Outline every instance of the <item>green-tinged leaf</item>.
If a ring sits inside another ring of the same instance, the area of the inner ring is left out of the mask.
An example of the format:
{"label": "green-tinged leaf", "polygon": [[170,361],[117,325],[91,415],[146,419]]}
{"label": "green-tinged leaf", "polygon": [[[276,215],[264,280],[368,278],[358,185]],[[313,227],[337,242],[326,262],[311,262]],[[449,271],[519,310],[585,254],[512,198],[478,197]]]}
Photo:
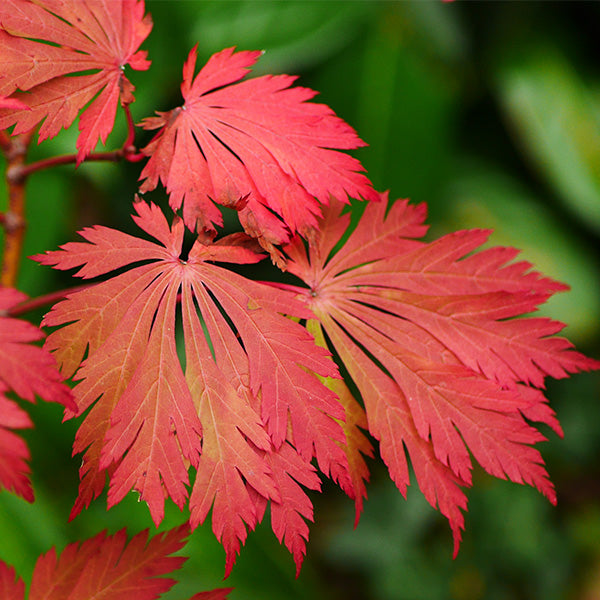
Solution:
{"label": "green-tinged leaf", "polygon": [[573,65],[554,47],[546,44],[529,48],[501,64],[496,73],[496,86],[500,101],[517,136],[530,158],[541,173],[555,189],[565,206],[575,214],[588,226],[600,232],[600,114],[598,97],[580,76]]}
{"label": "green-tinged leaf", "polygon": [[196,23],[191,29],[190,44],[200,40],[200,51],[208,56],[216,48],[237,45],[240,49],[260,48],[266,51],[259,73],[303,69],[325,59],[356,37],[365,18],[376,9],[376,4],[369,2],[309,2],[294,0],[283,2],[257,2],[253,0],[246,0],[239,2],[222,2],[218,0],[201,2],[188,16]]}

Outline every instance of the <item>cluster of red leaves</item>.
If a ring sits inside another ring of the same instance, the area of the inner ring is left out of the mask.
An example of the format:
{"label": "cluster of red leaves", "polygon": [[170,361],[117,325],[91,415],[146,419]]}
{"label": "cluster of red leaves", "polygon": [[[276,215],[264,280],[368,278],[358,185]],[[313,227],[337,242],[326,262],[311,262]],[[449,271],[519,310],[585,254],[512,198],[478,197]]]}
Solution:
{"label": "cluster of red leaves", "polygon": [[[144,129],[160,130],[142,152],[149,157],[140,175],[142,193],[164,184],[173,209],[183,213],[170,224],[158,207],[137,201],[135,221],[154,242],[98,226],[80,232],[84,239],[37,257],[37,261],[64,270],[79,268],[78,277],[106,279],[72,294],[54,306],[42,324],[57,327],[41,350],[28,345],[28,361],[38,357],[56,394],[31,386],[0,371],[0,384],[29,400],[34,394],[66,404],[68,418],[85,414],[73,450],[83,454],[80,489],[73,516],[101,493],[109,477],[108,504],[114,505],[133,489],[147,502],[156,525],[163,519],[166,496],[181,508],[189,502],[192,528],[203,522],[212,508],[213,530],[225,548],[227,574],[248,534],[264,516],[269,503],[273,531],[301,566],[313,510],[307,491],[321,488],[317,470],[339,484],[361,511],[368,471],[363,457],[373,452],[364,430],[378,440],[382,457],[402,494],[409,483],[408,454],[419,486],[430,503],[448,517],[458,549],[474,458],[490,474],[535,486],[554,503],[555,493],[535,444],[545,438],[529,423],[542,422],[562,433],[542,391],[545,379],[600,366],[572,349],[558,334],[563,325],[544,318],[520,318],[566,286],[539,275],[510,248],[476,251],[488,238],[488,231],[462,231],[425,244],[424,208],[399,201],[391,205],[372,188],[359,162],[340,151],[364,145],[355,132],[326,106],[310,102],[316,92],[292,85],[294,78],[280,74],[241,81],[261,53],[226,50],[214,55],[195,77],[196,49],[183,66],[182,106],[143,121]],[[117,106],[131,104],[133,87],[122,68],[147,69],[149,64],[139,47],[152,28],[142,1],[5,0],[0,9],[0,130],[13,125],[15,135],[41,124],[40,141],[71,125],[81,109],[78,162],[112,131]],[[252,281],[213,263],[252,264],[264,258],[261,247],[309,287],[279,286]],[[26,450],[19,446],[0,481],[26,496]],[[349,196],[373,201],[339,250],[332,252],[347,231],[350,218],[341,211]],[[12,319],[0,343],[16,345],[40,338],[39,329]],[[219,206],[234,207],[246,232],[214,240],[222,219]],[[14,435],[5,428],[29,425],[24,414],[1,396],[4,420],[0,435]],[[73,406],[59,392],[59,377],[47,368],[51,350],[64,377],[76,380]],[[342,362],[362,396],[356,399],[340,377],[332,353]],[[98,537],[80,546],[79,553],[107,551],[113,542]],[[183,257],[184,229],[199,233],[190,253]],[[190,492],[189,467],[197,470]],[[6,307],[18,300],[8,291]]]}
{"label": "cluster of red leaves", "polygon": [[[555,493],[534,444],[545,438],[525,420],[542,422],[562,432],[541,390],[546,374],[558,378],[599,364],[574,351],[565,339],[553,336],[563,325],[545,318],[513,318],[532,311],[551,294],[566,287],[531,270],[528,262],[513,262],[516,250],[497,247],[471,255],[490,235],[480,230],[457,232],[428,244],[414,239],[424,234],[424,208],[397,201],[386,216],[387,197],[368,206],[357,228],[338,252],[329,256],[349,224],[340,202],[332,200],[307,251],[299,235],[285,249],[289,270],[307,283],[310,289],[271,286],[248,280],[212,262],[253,263],[261,258],[238,233],[208,245],[197,239],[186,260],[181,259],[184,225],[177,217],[171,228],[157,206],[137,202],[135,222],[160,244],[99,226],[81,231],[86,242],[73,242],[36,259],[61,270],[79,267],[78,276],[90,279],[130,265],[127,271],[60,301],[45,318],[44,325],[63,326],[48,337],[46,347],[54,352],[65,378],[75,374],[76,416],[91,407],[76,437],[75,452],[85,452],[76,513],[103,490],[106,472],[110,475],[109,506],[119,501],[134,488],[148,504],[156,524],[162,520],[165,493],[181,508],[187,500],[188,465],[198,470],[189,500],[192,527],[204,521],[211,507],[213,530],[226,549],[228,573],[247,531],[260,521],[270,500],[273,531],[301,564],[308,532],[304,519],[312,519],[311,502],[301,487],[320,488],[312,461],[356,501],[359,514],[368,473],[361,455],[372,452],[359,427],[366,428],[380,441],[381,454],[402,493],[409,482],[406,447],[422,492],[449,519],[458,549],[466,499],[461,488],[471,484],[472,455],[490,474],[535,486],[555,503]],[[360,391],[367,413],[344,386],[326,349],[323,330]],[[177,354],[176,331],[178,299],[181,306],[185,371]],[[315,347],[307,327],[321,344]],[[308,320],[306,329],[296,319]]]}
{"label": "cluster of red leaves", "polygon": [[[184,221],[189,228],[214,232],[214,225],[222,224],[222,215],[214,203],[235,208],[246,231],[278,258],[274,245],[288,241],[290,232],[309,233],[316,225],[321,205],[327,205],[330,195],[339,198],[353,197],[374,200],[377,196],[357,159],[333,149],[350,149],[365,145],[351,128],[325,105],[306,102],[315,96],[315,91],[299,87],[289,88],[296,78],[285,75],[261,77],[239,83],[261,52],[236,52],[231,48],[215,54],[195,78],[196,48],[185,63],[181,89],[185,104],[173,110],[144,120],[144,129],[161,129],[144,151],[149,158],[140,178],[145,179],[140,192],[153,190],[160,179],[169,192],[171,206],[176,210],[183,204]],[[62,127],[70,127],[80,110],[90,103],[81,114],[77,161],[81,162],[113,129],[117,104],[131,104],[134,88],[122,71],[126,65],[142,71],[151,65],[139,47],[151,31],[151,20],[144,16],[144,0],[122,0],[118,2],[41,0],[5,0],[0,8],[0,130],[15,125],[13,134],[27,132],[41,122],[39,141],[55,136]]]}
{"label": "cluster of red leaves", "polygon": [[[112,600],[155,600],[172,587],[177,581],[162,576],[179,569],[187,559],[180,556],[170,556],[183,547],[189,530],[185,525],[163,534],[156,535],[148,541],[148,531],[141,532],[126,545],[126,533],[124,529],[109,537],[103,532],[85,542],[69,544],[58,558],[54,549],[39,557],[34,570],[28,596],[28,600],[89,600],[93,598],[106,598]],[[17,578],[13,568],[0,561],[0,597],[4,600],[25,600],[25,582]],[[195,594],[190,600],[226,600],[230,587]]]}

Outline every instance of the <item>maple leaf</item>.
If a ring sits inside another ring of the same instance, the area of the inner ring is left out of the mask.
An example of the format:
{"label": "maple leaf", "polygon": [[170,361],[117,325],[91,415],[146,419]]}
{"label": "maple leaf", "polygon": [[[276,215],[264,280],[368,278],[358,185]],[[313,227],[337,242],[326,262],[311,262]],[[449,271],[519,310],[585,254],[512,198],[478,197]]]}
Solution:
{"label": "maple leaf", "polygon": [[265,76],[239,82],[262,53],[258,51],[239,51],[229,48],[213,55],[195,78],[196,47],[185,62],[181,90],[185,104],[178,108],[143,121],[143,128],[161,130],[143,151],[150,157],[142,172],[142,192],[154,189],[160,180],[169,192],[171,206],[176,210],[183,204],[184,221],[191,228],[213,230],[215,224],[222,225],[222,215],[214,203],[236,208],[246,231],[261,241],[265,249],[288,240],[290,230],[305,234],[316,225],[321,205],[327,205],[330,196],[378,199],[358,160],[334,149],[351,149],[364,145],[352,128],[339,118],[326,105],[307,102],[317,94],[308,88],[290,87],[296,78],[287,75]]}
{"label": "maple leaf", "polygon": [[21,398],[33,402],[36,395],[47,401],[59,402],[65,406],[75,408],[69,388],[63,384],[54,359],[47,351],[31,344],[44,337],[40,329],[25,321],[7,316],[8,311],[26,299],[26,295],[12,288],[0,287],[0,486],[13,491],[28,501],[33,501],[33,492],[29,478],[30,469],[26,461],[30,458],[28,449],[24,441],[10,430],[32,427],[32,424],[26,412],[19,408],[15,402],[7,397],[6,393],[13,392]]}
{"label": "maple leaf", "polygon": [[342,214],[343,203],[332,200],[308,249],[298,235],[283,251],[289,256],[288,270],[303,280],[310,288],[285,287],[302,295],[361,393],[370,432],[380,441],[380,453],[400,491],[404,494],[409,481],[406,453],[410,456],[417,481],[427,500],[450,520],[457,552],[464,523],[461,511],[467,507],[462,487],[471,485],[472,456],[492,475],[535,486],[553,502],[557,499],[540,455],[533,445],[545,439],[525,418],[544,423],[561,433],[560,426],[540,389],[547,374],[558,379],[576,371],[599,368],[600,363],[577,353],[566,339],[554,336],[564,325],[545,318],[514,318],[536,309],[548,296],[567,287],[536,273],[526,261],[512,262],[518,251],[508,248],[494,248],[473,253],[488,237],[489,231],[458,231],[427,244],[416,239],[424,234],[424,206],[410,206],[407,201],[396,201],[386,216],[387,194],[380,202],[367,205],[363,217],[342,248],[331,257],[331,251],[349,226],[349,214]]}
{"label": "maple leaf", "polygon": [[[121,530],[111,537],[103,532],[81,543],[76,542],[68,545],[58,558],[54,549],[38,558],[34,569],[28,599],[33,600],[88,600],[92,598],[109,598],[113,600],[127,600],[133,596],[137,600],[154,600],[170,589],[177,582],[162,576],[180,568],[187,558],[172,555],[183,547],[190,528],[186,526],[180,526],[162,534],[158,534],[149,540],[147,530],[136,535],[127,543],[126,530]],[[0,561],[0,590],[2,598],[8,600],[25,600],[25,587],[22,579],[17,579],[13,568]],[[195,595],[191,600],[202,598],[225,599],[230,589],[220,589]]]}
{"label": "maple leaf", "polygon": [[[73,452],[84,452],[79,496],[73,515],[101,493],[107,472],[110,477],[108,505],[118,503],[131,488],[138,491],[158,525],[163,516],[165,494],[181,508],[187,500],[188,465],[196,467],[197,475],[189,501],[192,527],[204,521],[212,506],[213,530],[226,549],[228,574],[248,528],[253,529],[261,516],[254,494],[276,503],[290,514],[308,516],[307,499],[292,498],[285,473],[308,487],[316,487],[311,460],[315,457],[322,473],[343,484],[350,479],[343,427],[344,410],[333,393],[316,378],[339,376],[327,350],[316,346],[305,328],[279,313],[305,318],[312,315],[291,293],[248,280],[211,262],[254,263],[265,257],[249,247],[247,236],[235,234],[208,245],[197,239],[185,260],[181,258],[184,224],[177,217],[170,228],[162,212],[154,205],[137,202],[135,222],[159,244],[100,226],[81,231],[86,242],[68,243],[60,249],[34,258],[63,270],[79,267],[78,277],[93,278],[130,265],[130,269],[107,280],[74,293],[54,306],[43,322],[49,326],[65,325],[48,336],[45,347],[53,352],[66,378],[74,374],[76,411],[66,412],[69,417],[89,411],[77,432]],[[178,317],[183,325],[185,374],[177,354],[175,332]],[[297,518],[286,534],[290,540],[305,524]],[[302,557],[298,539],[291,546],[297,563]]]}
{"label": "maple leaf", "polygon": [[80,117],[77,163],[81,163],[101,139],[104,144],[113,127],[118,103],[125,105],[132,103],[134,87],[123,73],[126,64],[136,70],[146,70],[149,66],[145,51],[137,50],[152,28],[150,17],[144,17],[144,0],[124,0],[117,2],[101,2],[97,0],[80,0],[76,2],[65,2],[61,0],[3,0],[0,9],[0,96],[8,96],[26,105],[25,110],[16,105],[0,107],[0,130],[15,124],[13,134],[25,133],[43,121],[39,134],[39,142],[55,135],[72,124],[80,110],[90,103]]}

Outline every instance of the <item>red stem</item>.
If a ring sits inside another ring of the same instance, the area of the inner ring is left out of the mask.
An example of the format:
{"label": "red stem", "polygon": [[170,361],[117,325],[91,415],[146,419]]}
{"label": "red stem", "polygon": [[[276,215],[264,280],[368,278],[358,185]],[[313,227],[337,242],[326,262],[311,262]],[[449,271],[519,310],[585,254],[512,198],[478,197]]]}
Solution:
{"label": "red stem", "polygon": [[[77,154],[64,155],[45,159],[22,166],[18,174],[24,178],[35,172],[56,166],[75,163],[77,160]],[[91,153],[86,157],[85,162],[92,161],[104,161],[117,162],[124,157],[124,152],[122,148],[118,150],[107,152]]]}
{"label": "red stem", "polygon": [[135,150],[134,144],[135,136],[135,125],[128,105],[123,106],[126,117],[128,130],[128,134],[126,139],[123,145],[123,149],[127,149],[131,147]]}
{"label": "red stem", "polygon": [[42,307],[55,304],[56,302],[65,298],[71,294],[95,285],[95,282],[53,292],[34,298],[32,298],[20,303],[5,311],[2,316],[12,317],[16,317]]}
{"label": "red stem", "polygon": [[135,125],[128,105],[123,106],[126,117],[128,130],[128,134],[122,148],[123,150],[123,158],[130,162],[138,162],[146,158],[144,154],[138,151],[134,144],[135,136]]}

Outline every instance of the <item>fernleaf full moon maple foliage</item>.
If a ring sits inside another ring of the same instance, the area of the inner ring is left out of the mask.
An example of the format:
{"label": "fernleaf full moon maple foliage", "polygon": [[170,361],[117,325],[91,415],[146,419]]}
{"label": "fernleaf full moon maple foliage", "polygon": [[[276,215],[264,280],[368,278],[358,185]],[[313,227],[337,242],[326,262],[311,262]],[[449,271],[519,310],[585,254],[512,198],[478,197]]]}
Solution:
{"label": "fernleaf full moon maple foliage", "polygon": [[[0,291],[0,485],[32,501],[27,445],[11,430],[32,426],[29,417],[9,395],[61,402],[68,418],[82,417],[72,450],[83,457],[72,519],[108,488],[108,506],[117,504],[132,490],[146,503],[156,526],[164,519],[166,498],[190,510],[189,523],[146,542],[147,533],[138,534],[126,547],[124,532],[68,546],[59,559],[54,550],[37,561],[29,599],[84,600],[95,597],[155,599],[173,583],[158,576],[177,568],[183,560],[169,555],[181,548],[187,533],[211,516],[212,529],[225,550],[227,576],[248,535],[270,510],[271,530],[292,554],[299,573],[314,513],[308,490],[321,490],[321,474],[333,480],[353,501],[358,522],[367,493],[372,437],[400,492],[406,495],[411,464],[424,497],[448,519],[458,551],[474,461],[494,476],[533,486],[555,503],[556,494],[536,445],[545,438],[532,423],[546,424],[561,436],[561,426],[543,394],[545,379],[600,367],[558,336],[562,323],[527,315],[565,286],[536,272],[510,248],[481,249],[490,231],[459,231],[425,243],[425,209],[375,192],[359,161],[344,152],[365,145],[353,129],[287,74],[244,79],[262,52],[227,49],[215,53],[196,75],[197,48],[191,50],[183,69],[182,106],[143,120],[139,127],[158,132],[138,151],[130,110],[134,88],[123,72],[126,66],[143,71],[151,65],[140,47],[153,27],[142,0],[4,0],[0,5],[0,150],[6,156],[9,208],[1,216],[6,249]],[[83,286],[32,300],[36,308],[54,304],[41,325],[54,328],[40,349],[41,329],[14,316],[26,297],[14,288],[25,223],[25,179],[36,171],[61,164],[99,159],[142,161],[140,194],[165,185],[171,212],[136,198],[133,217],[143,238],[98,225],[82,229],[82,240],[32,258],[86,280]],[[36,127],[41,142],[71,125],[81,111],[76,154],[27,163],[25,150]],[[269,255],[277,266],[300,279],[305,286],[251,280],[222,265],[254,265]],[[124,108],[129,132],[120,149],[100,155],[91,152],[113,130],[117,106]],[[23,600],[26,590],[11,568],[0,562],[0,596]],[[236,210],[244,231],[217,238],[216,227],[223,224],[222,206]],[[348,198],[369,200],[358,226],[349,232]],[[192,600],[225,599],[228,589],[197,594]],[[184,235],[195,239],[188,253]]]}
{"label": "fernleaf full moon maple foliage", "polygon": [[[358,427],[367,428],[380,443],[381,454],[402,494],[409,483],[405,447],[424,495],[449,519],[458,551],[466,498],[461,488],[471,485],[472,456],[492,475],[535,486],[554,503],[555,493],[535,444],[545,439],[526,419],[543,422],[562,433],[541,391],[545,376],[564,377],[567,373],[597,367],[597,363],[574,351],[564,338],[552,337],[563,325],[545,318],[513,318],[531,311],[563,285],[536,273],[527,262],[510,262],[517,254],[513,249],[495,248],[472,254],[488,237],[488,232],[476,230],[453,233],[428,244],[417,240],[425,232],[423,207],[397,201],[386,216],[387,195],[370,205],[341,250],[327,258],[349,224],[341,201],[331,200],[307,253],[300,235],[284,248],[290,272],[304,280],[310,288],[268,287],[212,265],[213,261],[252,263],[263,258],[238,236],[207,245],[198,239],[185,261],[181,257],[184,224],[176,218],[171,228],[157,206],[137,202],[135,221],[161,245],[102,227],[81,231],[87,243],[73,242],[36,259],[61,270],[79,267],[78,276],[92,278],[140,261],[145,263],[57,303],[42,324],[65,326],[49,335],[45,346],[54,351],[65,377],[73,374],[88,348],[88,356],[75,375],[76,415],[93,406],[77,434],[74,450],[85,453],[77,511],[102,492],[106,471],[110,472],[109,506],[134,488],[148,504],[156,524],[162,520],[165,492],[181,508],[186,500],[187,464],[198,469],[190,498],[191,524],[202,523],[213,506],[213,530],[226,549],[228,573],[248,527],[254,528],[271,500],[273,528],[301,564],[308,533],[303,518],[313,517],[308,500],[291,478],[314,490],[320,487],[310,465],[311,458],[356,501],[358,517],[368,473],[361,455],[371,452]],[[342,383],[327,354],[324,333],[361,392],[366,414]],[[178,295],[181,304],[186,366],[184,372],[176,353],[175,328]],[[321,345],[314,346],[305,328],[279,313],[305,320]]]}
{"label": "fernleaf full moon maple foliage", "polygon": [[541,391],[547,374],[559,379],[575,371],[597,368],[599,364],[575,351],[565,338],[553,337],[564,325],[545,318],[514,318],[535,310],[549,295],[566,287],[531,270],[530,262],[510,262],[518,252],[509,248],[494,248],[470,255],[487,239],[489,232],[478,230],[456,232],[427,244],[416,240],[423,232],[424,207],[397,200],[386,216],[387,193],[380,203],[368,204],[360,222],[341,249],[330,257],[331,251],[349,226],[349,214],[342,215],[343,203],[331,201],[308,251],[299,236],[283,249],[289,257],[288,270],[305,281],[309,289],[297,289],[317,319],[311,326],[325,346],[324,331],[363,397],[369,431],[380,441],[380,452],[396,484],[404,495],[409,481],[405,447],[420,487],[429,502],[447,517],[454,533],[456,554],[467,501],[460,487],[471,485],[472,455],[489,474],[536,486],[553,504],[557,497],[534,444],[546,439],[525,420],[544,422],[561,435],[561,428]]}

